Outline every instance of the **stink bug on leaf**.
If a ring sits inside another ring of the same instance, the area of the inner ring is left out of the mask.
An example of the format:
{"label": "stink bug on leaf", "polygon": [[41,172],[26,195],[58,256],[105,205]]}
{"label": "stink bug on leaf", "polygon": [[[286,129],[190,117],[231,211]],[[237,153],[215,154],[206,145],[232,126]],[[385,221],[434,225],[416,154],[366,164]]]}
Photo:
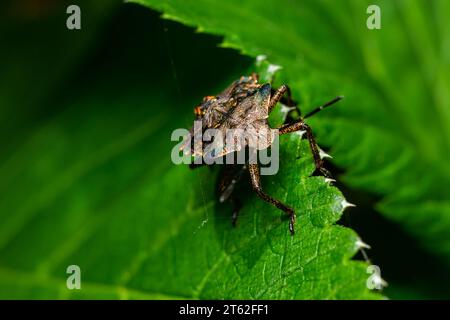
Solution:
{"label": "stink bug on leaf", "polygon": [[[254,73],[249,76],[244,76],[234,82],[221,93],[216,96],[205,96],[201,104],[194,108],[195,120],[201,120],[201,134],[210,129],[217,129],[220,133],[230,129],[242,129],[257,137],[259,142],[263,142],[262,149],[270,146],[273,139],[265,134],[271,130],[268,121],[268,116],[279,101],[291,108],[296,108],[300,112],[296,104],[292,99],[289,87],[285,84],[275,90],[269,83],[262,84],[258,82],[258,75]],[[218,187],[220,202],[230,201],[234,206],[232,222],[235,226],[240,206],[240,202],[233,194],[234,189],[245,171],[249,172],[252,188],[261,199],[275,206],[286,213],[290,219],[289,228],[292,235],[295,231],[294,226],[296,217],[293,209],[279,200],[272,197],[264,192],[261,185],[260,170],[258,163],[247,162],[236,169],[237,164],[227,164]],[[281,135],[298,131],[305,131],[315,163],[316,170],[330,179],[330,173],[324,167],[320,152],[310,127],[305,123],[306,119],[323,109],[332,105],[344,97],[339,96],[317,108],[292,123],[286,123],[277,128],[277,134]],[[190,131],[190,138],[186,139],[182,149],[190,146],[191,151],[194,156],[205,156],[206,150],[212,150],[215,158],[222,157],[248,147],[253,147],[249,139],[244,140],[231,146],[226,146],[214,140],[198,149],[194,145],[194,126]],[[205,164],[191,163],[190,168],[196,168]]]}

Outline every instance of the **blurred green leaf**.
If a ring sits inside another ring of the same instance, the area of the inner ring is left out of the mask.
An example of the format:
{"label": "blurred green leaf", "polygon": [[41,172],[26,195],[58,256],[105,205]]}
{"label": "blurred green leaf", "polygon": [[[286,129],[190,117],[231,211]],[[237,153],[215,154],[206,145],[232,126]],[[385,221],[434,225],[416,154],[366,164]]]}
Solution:
{"label": "blurred green leaf", "polygon": [[[340,93],[347,97],[339,106],[309,120],[321,143],[330,146],[336,164],[347,169],[342,179],[350,185],[383,196],[378,206],[379,211],[403,226],[412,234],[418,237],[423,245],[450,262],[450,203],[448,195],[450,188],[450,93],[450,28],[447,14],[450,10],[450,3],[444,0],[426,1],[389,0],[297,1],[228,1],[219,3],[211,1],[178,1],[134,0],[140,3],[163,12],[163,17],[194,26],[200,31],[224,36],[223,46],[235,48],[250,56],[266,55],[269,61],[284,68],[276,80],[290,84],[296,99],[300,99],[302,108],[307,111]],[[381,7],[382,30],[369,30],[366,26],[366,10],[369,4],[377,4]]]}

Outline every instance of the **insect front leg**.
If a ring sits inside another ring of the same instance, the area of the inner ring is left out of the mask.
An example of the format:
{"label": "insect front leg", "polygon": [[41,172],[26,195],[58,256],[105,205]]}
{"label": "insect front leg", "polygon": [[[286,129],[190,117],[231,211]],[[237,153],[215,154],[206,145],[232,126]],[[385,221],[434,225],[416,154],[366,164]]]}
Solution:
{"label": "insect front leg", "polygon": [[257,195],[263,200],[275,206],[283,211],[288,214],[289,218],[290,218],[289,229],[292,235],[295,233],[294,225],[296,218],[294,210],[280,201],[263,192],[260,179],[260,173],[258,164],[249,164],[248,167],[252,186]]}
{"label": "insect front leg", "polygon": [[291,124],[287,124],[280,127],[279,130],[280,135],[289,133],[297,131],[305,131],[310,147],[313,157],[316,169],[323,174],[326,178],[332,178],[331,174],[328,170],[324,168],[323,164],[323,160],[321,158],[319,148],[317,144],[311,129],[308,125],[303,122],[303,119],[298,121]]}
{"label": "insect front leg", "polygon": [[[288,107],[292,107],[296,105],[291,96],[291,92],[290,88],[286,85],[283,85],[275,91],[271,99],[269,105],[268,110],[269,114],[280,100],[281,102],[286,104]],[[287,99],[283,102],[285,92],[286,94],[287,92]]]}

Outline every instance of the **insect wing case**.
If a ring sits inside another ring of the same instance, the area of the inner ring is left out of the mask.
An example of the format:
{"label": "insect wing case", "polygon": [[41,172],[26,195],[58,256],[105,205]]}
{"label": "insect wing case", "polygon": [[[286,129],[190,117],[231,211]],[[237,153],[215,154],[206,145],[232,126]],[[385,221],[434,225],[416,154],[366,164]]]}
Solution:
{"label": "insect wing case", "polygon": [[275,137],[275,131],[270,128],[268,124],[268,108],[270,100],[271,88],[270,84],[266,84],[257,89],[253,94],[246,97],[226,114],[221,124],[210,134],[206,134],[205,138],[213,140],[204,149],[204,157],[210,159],[221,157],[229,153],[242,150],[248,146],[250,149],[261,150],[268,148],[272,143]]}

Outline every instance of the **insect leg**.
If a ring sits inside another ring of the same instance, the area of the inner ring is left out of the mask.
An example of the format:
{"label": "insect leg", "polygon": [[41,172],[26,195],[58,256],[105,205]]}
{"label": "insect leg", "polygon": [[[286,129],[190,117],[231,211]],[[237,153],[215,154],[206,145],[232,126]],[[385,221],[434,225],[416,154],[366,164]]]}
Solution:
{"label": "insect leg", "polygon": [[286,85],[282,85],[281,87],[276,90],[271,99],[269,104],[268,111],[270,113],[277,103],[282,100],[285,93],[287,93],[287,99],[286,104],[290,107],[295,106],[295,102],[292,100],[291,96],[291,92],[290,88]]}
{"label": "insect leg", "polygon": [[260,175],[259,166],[256,164],[249,164],[248,167],[250,175],[251,183],[254,190],[259,197],[265,201],[275,206],[283,211],[289,215],[290,220],[289,229],[292,235],[295,231],[294,226],[296,218],[294,210],[280,201],[263,192],[261,185],[260,179]]}
{"label": "insect leg", "polygon": [[320,152],[317,144],[311,129],[308,125],[304,124],[303,123],[303,127],[306,132],[310,147],[314,160],[316,169],[320,171],[325,177],[331,178],[332,176],[330,172],[326,169],[325,169],[323,165],[323,161],[320,155]]}
{"label": "insect leg", "polygon": [[310,147],[313,157],[316,169],[320,172],[326,177],[331,178],[332,176],[328,170],[323,167],[323,161],[321,158],[319,148],[317,144],[311,129],[308,125],[303,122],[303,118],[297,122],[291,123],[293,124],[288,124],[284,125],[279,128],[279,133],[280,135],[297,131],[301,130],[306,132],[306,135],[309,142]]}
{"label": "insect leg", "polygon": [[233,194],[235,186],[239,181],[241,179],[242,175],[246,168],[245,169],[245,165],[236,172],[235,166],[226,166],[221,179],[219,183],[218,189],[219,193],[219,201],[222,202],[229,201],[233,205],[232,224],[236,225],[237,218],[241,207],[241,202]]}

